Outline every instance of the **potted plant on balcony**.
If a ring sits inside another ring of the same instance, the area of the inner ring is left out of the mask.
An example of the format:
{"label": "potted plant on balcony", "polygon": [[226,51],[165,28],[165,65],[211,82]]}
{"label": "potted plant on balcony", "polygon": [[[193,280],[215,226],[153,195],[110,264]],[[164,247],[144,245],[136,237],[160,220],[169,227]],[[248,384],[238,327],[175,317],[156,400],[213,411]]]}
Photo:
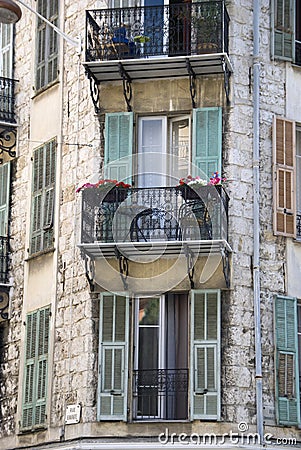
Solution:
{"label": "potted plant on balcony", "polygon": [[75,190],[77,193],[83,190],[90,189],[92,188],[97,189],[97,193],[101,194],[101,199],[103,202],[114,203],[120,203],[125,200],[128,194],[128,189],[132,186],[122,181],[113,180],[109,179],[102,179],[95,183],[86,183]]}
{"label": "potted plant on balcony", "polygon": [[185,200],[197,199],[201,197],[201,191],[208,193],[208,186],[214,186],[218,191],[220,193],[221,186],[226,179],[219,176],[218,172],[214,172],[211,178],[207,181],[198,176],[194,177],[190,175],[179,180],[179,189],[182,196]]}
{"label": "potted plant on balcony", "polygon": [[221,21],[221,13],[218,2],[206,2],[201,4],[197,10],[196,9],[195,15],[192,19],[192,23],[195,31],[196,49],[197,54],[208,53],[213,53],[217,51],[220,39]]}

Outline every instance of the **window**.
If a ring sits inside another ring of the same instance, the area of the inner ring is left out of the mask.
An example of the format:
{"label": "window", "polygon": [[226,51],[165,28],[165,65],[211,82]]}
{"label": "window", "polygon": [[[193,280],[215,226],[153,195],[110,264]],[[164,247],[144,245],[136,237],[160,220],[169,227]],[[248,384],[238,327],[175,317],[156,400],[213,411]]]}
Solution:
{"label": "window", "polygon": [[296,158],[296,129],[295,122],[275,116],[273,128],[273,158],[275,179],[276,181],[273,186],[274,190],[274,234],[287,236],[296,237]]}
{"label": "window", "polygon": [[[300,406],[299,383],[298,348],[298,329],[300,331],[300,315],[297,322],[297,302],[296,298],[277,296],[275,299],[275,330],[276,352],[275,364],[277,417],[278,423],[282,425],[296,425],[300,423]],[[300,314],[300,307],[298,307],[299,312]]]}
{"label": "window", "polygon": [[[170,293],[159,296],[134,298],[131,302],[127,297],[105,293],[100,296],[100,324],[98,414],[98,420],[185,420],[194,418],[218,420],[220,416],[220,291],[193,291],[190,303],[188,293]],[[128,318],[133,316],[133,322]],[[133,329],[130,333],[130,323]],[[129,341],[129,335],[134,338]]]}
{"label": "window", "polygon": [[[58,73],[58,39],[57,34],[48,24],[39,18],[37,20],[37,39],[36,72],[36,90],[39,90],[55,80],[56,80]],[[58,0],[38,0],[37,11],[40,14],[58,27]]]}
{"label": "window", "polygon": [[301,66],[301,9],[299,0],[273,0],[272,5],[272,55],[277,58],[292,61]]}
{"label": "window", "polygon": [[9,244],[8,240],[9,234],[8,235],[9,213],[10,187],[10,163],[5,163],[7,164],[0,165],[0,283],[8,283],[7,275],[8,277],[8,250]]}
{"label": "window", "polygon": [[30,255],[53,247],[53,236],[54,205],[55,183],[56,151],[56,141],[52,140],[35,150],[33,157],[33,172],[32,195],[32,204],[31,208],[32,212],[31,223],[30,250]]}
{"label": "window", "polygon": [[26,326],[25,365],[24,378],[23,399],[21,429],[29,429],[38,428],[46,425],[47,378],[48,360],[50,308],[48,307],[28,314],[26,320]]}
{"label": "window", "polygon": [[134,117],[133,113],[120,113],[106,114],[105,125],[105,177],[137,183],[139,187],[154,187],[176,185],[179,179],[189,173],[210,177],[216,171],[221,172],[222,126],[222,108],[195,108],[192,115],[172,116],[157,116],[137,117],[137,137],[133,132]]}
{"label": "window", "polygon": [[0,76],[7,78],[13,78],[12,74],[13,66],[13,26],[8,24],[0,24],[0,32],[1,38],[0,55],[1,53],[0,62]]}
{"label": "window", "polygon": [[297,213],[296,211],[297,217],[296,216],[297,221],[297,228],[296,235],[297,239],[301,239],[301,127],[297,127],[296,134],[296,187],[297,185],[296,194],[296,201]]}

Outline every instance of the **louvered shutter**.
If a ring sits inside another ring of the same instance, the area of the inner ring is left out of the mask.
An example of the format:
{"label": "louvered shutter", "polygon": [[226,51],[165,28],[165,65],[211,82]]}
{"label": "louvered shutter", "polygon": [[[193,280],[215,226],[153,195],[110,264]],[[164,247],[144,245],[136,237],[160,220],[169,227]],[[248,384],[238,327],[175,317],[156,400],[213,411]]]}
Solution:
{"label": "louvered shutter", "polygon": [[43,210],[43,237],[44,241],[43,246],[45,248],[50,248],[53,244],[53,229],[54,207],[55,182],[56,152],[56,144],[54,140],[46,144],[45,153],[45,180],[44,185],[45,189],[44,193]]}
{"label": "louvered shutter", "polygon": [[4,236],[4,237],[8,236],[8,219],[9,209],[10,187],[10,163],[6,163],[0,166],[0,236]]}
{"label": "louvered shutter", "polygon": [[133,113],[129,112],[130,113],[118,113],[106,114],[105,121],[105,150],[104,157],[105,163],[104,170],[105,178],[132,183],[132,159],[133,137]]}
{"label": "louvered shutter", "polygon": [[273,0],[272,5],[272,56],[276,57],[280,59],[288,60],[292,60],[294,56],[294,46],[295,42],[294,31],[294,18],[295,0]]}
{"label": "louvered shutter", "polygon": [[1,43],[0,52],[1,56],[0,63],[0,76],[7,78],[12,78],[13,61],[13,24],[0,24],[1,34]]}
{"label": "louvered shutter", "polygon": [[193,130],[192,153],[192,175],[194,176],[198,175],[210,178],[217,170],[221,175],[222,153],[222,108],[218,107],[214,107],[210,108],[201,108],[193,110]]}
{"label": "louvered shutter", "polygon": [[109,294],[102,294],[100,302],[100,333],[99,356],[99,372],[98,395],[98,420],[127,420],[127,401],[128,369],[128,327],[129,307],[128,298],[119,295]]}
{"label": "louvered shutter", "polygon": [[281,235],[295,237],[296,231],[295,195],[295,123],[286,119],[275,117],[273,129],[274,167],[275,181],[273,186],[274,190],[274,234]]}
{"label": "louvered shutter", "polygon": [[25,373],[23,397],[22,418],[22,429],[33,428],[37,426],[45,425],[46,421],[47,382],[48,355],[49,339],[49,324],[50,310],[47,306],[47,308],[36,311],[27,315],[26,328],[26,338]]}
{"label": "louvered shutter", "polygon": [[191,380],[191,415],[193,419],[210,419],[219,420],[220,416],[220,291],[192,291],[191,324],[191,359],[192,363]]}
{"label": "louvered shutter", "polygon": [[297,331],[297,300],[293,298],[279,296],[275,298],[275,329],[276,351],[276,372],[276,389],[277,415],[278,423],[284,425],[297,425],[300,421],[300,406],[299,383]]}

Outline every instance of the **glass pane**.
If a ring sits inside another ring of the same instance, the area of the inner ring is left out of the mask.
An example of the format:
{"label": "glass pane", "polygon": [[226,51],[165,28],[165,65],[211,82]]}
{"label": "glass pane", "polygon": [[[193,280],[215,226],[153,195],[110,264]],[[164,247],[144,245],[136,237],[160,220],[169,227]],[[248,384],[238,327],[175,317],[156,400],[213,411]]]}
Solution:
{"label": "glass pane", "polygon": [[190,140],[189,119],[185,118],[180,120],[172,121],[171,126],[171,142],[169,168],[169,172],[171,176],[177,177],[177,179],[186,176],[190,172],[189,167],[189,148]]}
{"label": "glass pane", "polygon": [[159,323],[159,298],[148,298],[144,299],[143,298],[139,299],[139,325],[158,325]]}
{"label": "glass pane", "polygon": [[158,327],[139,327],[139,370],[152,369],[158,369]]}
{"label": "glass pane", "polygon": [[166,161],[165,163],[166,153],[163,118],[150,120],[141,119],[140,123],[140,128],[139,132],[140,138],[139,147],[138,174],[139,186],[144,187],[157,187],[166,185]]}

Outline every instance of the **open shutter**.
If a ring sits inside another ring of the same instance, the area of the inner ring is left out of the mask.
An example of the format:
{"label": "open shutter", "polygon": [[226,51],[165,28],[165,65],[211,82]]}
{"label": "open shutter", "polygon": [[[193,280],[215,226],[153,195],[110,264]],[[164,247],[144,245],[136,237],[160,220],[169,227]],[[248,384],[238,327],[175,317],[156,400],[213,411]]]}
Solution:
{"label": "open shutter", "polygon": [[1,34],[0,35],[1,40],[0,53],[0,76],[7,78],[13,78],[12,74],[13,64],[13,24],[1,24],[0,27]]}
{"label": "open shutter", "polygon": [[44,157],[43,146],[34,152],[33,161],[33,180],[32,203],[32,210],[31,233],[31,246],[30,250],[31,254],[40,251],[42,248],[42,212],[43,178],[43,155]]}
{"label": "open shutter", "polygon": [[43,228],[44,248],[50,248],[53,244],[53,229],[54,207],[55,181],[55,174],[56,152],[56,144],[54,140],[46,144],[45,155],[45,193],[43,205]]}
{"label": "open shutter", "polygon": [[26,344],[25,367],[25,373],[23,399],[22,416],[22,429],[32,428],[46,424],[47,377],[48,357],[49,335],[49,324],[50,310],[47,306],[47,308],[36,311],[27,315],[26,328]]}
{"label": "open shutter", "polygon": [[292,60],[294,56],[294,46],[295,42],[294,31],[294,16],[295,0],[272,0],[272,56],[276,57],[280,59],[288,60]]}
{"label": "open shutter", "polygon": [[220,291],[197,291],[192,291],[191,324],[191,359],[192,363],[191,380],[191,415],[193,419],[209,419],[220,420]]}
{"label": "open shutter", "polygon": [[300,421],[300,403],[299,388],[298,357],[297,330],[297,299],[293,298],[278,296],[275,300],[275,328],[276,350],[276,372],[276,389],[277,415],[278,423],[284,425],[297,425]]}
{"label": "open shutter", "polygon": [[127,113],[118,113],[106,114],[105,121],[105,147],[104,160],[105,164],[104,169],[105,178],[132,183],[132,158],[133,136],[133,113],[129,112]]}
{"label": "open shutter", "polygon": [[8,236],[8,219],[9,209],[10,187],[10,163],[7,163],[0,166],[0,236],[4,236],[4,237]]}
{"label": "open shutter", "polygon": [[192,154],[192,175],[194,176],[198,175],[210,178],[217,170],[221,175],[222,143],[222,108],[218,107],[214,107],[210,108],[201,108],[193,110],[193,131]]}
{"label": "open shutter", "polygon": [[295,237],[296,233],[295,193],[295,123],[286,119],[275,117],[274,121],[273,132],[274,162],[274,172],[275,176],[274,189],[274,234]]}
{"label": "open shutter", "polygon": [[127,420],[127,396],[128,374],[128,328],[129,306],[128,298],[123,296],[111,294],[102,294],[100,302],[100,333],[99,356],[99,372],[98,395],[98,420]]}

